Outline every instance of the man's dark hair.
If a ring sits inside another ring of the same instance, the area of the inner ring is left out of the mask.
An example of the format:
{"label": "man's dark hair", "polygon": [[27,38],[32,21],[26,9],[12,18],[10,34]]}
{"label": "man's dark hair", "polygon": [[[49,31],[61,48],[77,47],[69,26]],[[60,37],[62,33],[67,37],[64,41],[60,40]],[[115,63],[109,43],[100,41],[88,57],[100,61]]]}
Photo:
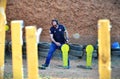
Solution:
{"label": "man's dark hair", "polygon": [[57,19],[53,19],[52,22],[53,24],[54,20],[57,24],[59,24]]}

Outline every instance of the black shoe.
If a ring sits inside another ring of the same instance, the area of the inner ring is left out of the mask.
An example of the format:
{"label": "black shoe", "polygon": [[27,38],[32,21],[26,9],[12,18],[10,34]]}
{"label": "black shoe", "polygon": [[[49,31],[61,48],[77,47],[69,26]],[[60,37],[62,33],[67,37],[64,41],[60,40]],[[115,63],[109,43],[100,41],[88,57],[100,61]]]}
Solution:
{"label": "black shoe", "polygon": [[47,67],[49,66],[45,64],[41,64],[43,65],[39,67],[39,69],[44,70],[46,70],[46,66]]}
{"label": "black shoe", "polygon": [[46,70],[46,67],[42,66],[39,66],[41,67],[37,67],[42,70]]}
{"label": "black shoe", "polygon": [[48,65],[44,64],[41,65],[44,67],[48,67]]}

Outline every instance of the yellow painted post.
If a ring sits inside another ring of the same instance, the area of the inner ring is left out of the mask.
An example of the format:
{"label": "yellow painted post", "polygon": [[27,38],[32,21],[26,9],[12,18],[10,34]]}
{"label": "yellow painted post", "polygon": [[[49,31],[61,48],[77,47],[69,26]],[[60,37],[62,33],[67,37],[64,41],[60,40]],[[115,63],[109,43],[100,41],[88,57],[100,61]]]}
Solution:
{"label": "yellow painted post", "polygon": [[4,73],[4,55],[5,49],[4,51],[5,47],[5,26],[4,28],[5,25],[6,17],[5,13],[6,3],[8,1],[4,0],[0,0],[0,79],[1,79],[5,78],[3,77]]}
{"label": "yellow painted post", "polygon": [[99,79],[111,79],[111,55],[110,48],[111,50],[110,45],[110,21],[106,19],[102,19],[104,20],[99,20],[98,23],[98,39],[99,53]]}
{"label": "yellow painted post", "polygon": [[0,12],[4,18],[5,22],[6,25],[7,23],[5,11],[6,9],[7,0],[0,0]]}
{"label": "yellow painted post", "polygon": [[7,0],[0,0],[0,7],[3,7],[5,11],[6,8]]}
{"label": "yellow painted post", "polygon": [[28,67],[27,65],[28,69],[28,79],[38,79],[39,78],[38,71],[38,57],[37,46],[36,33],[36,28],[33,26],[26,26],[25,31],[26,29],[26,38],[27,52],[27,63]]}
{"label": "yellow painted post", "polygon": [[5,50],[5,29],[6,15],[5,16],[6,2],[8,1],[4,0],[0,0],[0,79],[3,79],[4,77],[4,58],[5,54],[4,56]]}
{"label": "yellow painted post", "polygon": [[3,79],[4,69],[4,55],[5,49],[4,51],[5,47],[5,26],[4,28],[5,24],[5,20],[4,17],[1,13],[0,11],[0,79]]}
{"label": "yellow painted post", "polygon": [[22,66],[23,68],[22,61],[22,25],[23,21],[19,20],[21,21],[19,21],[15,20],[17,21],[12,21],[11,24],[11,29],[12,43],[12,62],[13,66],[12,64],[13,72],[13,79],[23,79],[23,71]]}

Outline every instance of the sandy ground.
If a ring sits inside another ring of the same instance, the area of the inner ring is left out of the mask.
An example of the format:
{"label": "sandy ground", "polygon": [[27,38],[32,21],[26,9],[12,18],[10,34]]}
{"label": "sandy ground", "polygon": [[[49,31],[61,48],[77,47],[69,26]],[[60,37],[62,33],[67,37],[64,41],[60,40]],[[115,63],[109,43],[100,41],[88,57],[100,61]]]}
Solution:
{"label": "sandy ground", "polygon": [[[79,65],[85,65],[86,61],[85,63],[85,58],[79,59],[76,60],[75,58],[74,60],[72,59],[70,60],[71,68],[69,69],[64,69],[58,65],[62,65],[62,61],[61,58],[53,58],[51,61],[51,63],[49,67],[45,70],[39,70],[39,74],[42,79],[65,79],[63,78],[68,79],[99,79],[98,68],[98,61],[97,59],[93,59],[92,70],[89,70],[76,67]],[[120,79],[120,65],[119,60],[120,62],[120,56],[112,56],[112,79]],[[11,57],[6,57],[5,70],[5,79],[11,79],[13,78],[9,78],[12,77],[12,64]],[[27,78],[27,67],[26,58],[23,58],[23,62],[24,78]],[[43,64],[45,60],[45,58],[41,57],[39,59],[39,65]]]}

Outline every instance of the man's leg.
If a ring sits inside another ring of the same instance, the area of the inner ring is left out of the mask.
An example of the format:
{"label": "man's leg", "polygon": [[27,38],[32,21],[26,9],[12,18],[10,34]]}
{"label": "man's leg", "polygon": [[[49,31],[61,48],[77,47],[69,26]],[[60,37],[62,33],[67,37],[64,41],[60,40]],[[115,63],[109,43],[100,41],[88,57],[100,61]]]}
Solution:
{"label": "man's leg", "polygon": [[49,51],[45,62],[44,66],[48,67],[53,54],[55,51],[57,47],[54,43],[51,43]]}

